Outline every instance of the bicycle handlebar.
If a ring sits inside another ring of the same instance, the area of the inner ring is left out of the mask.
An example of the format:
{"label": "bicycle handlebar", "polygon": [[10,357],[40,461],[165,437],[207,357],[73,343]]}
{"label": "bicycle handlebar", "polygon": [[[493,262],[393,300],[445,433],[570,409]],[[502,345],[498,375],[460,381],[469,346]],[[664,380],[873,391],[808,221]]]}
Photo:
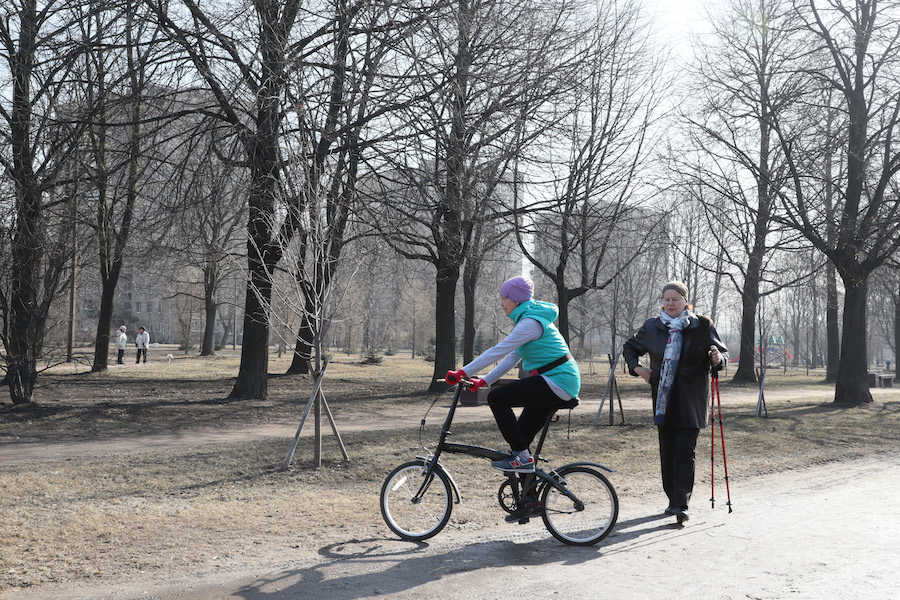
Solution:
{"label": "bicycle handlebar", "polygon": [[[471,387],[475,384],[474,383],[468,379],[462,378],[459,383],[454,385],[460,385],[463,387]],[[446,379],[441,378],[436,380],[439,383],[447,383]]]}

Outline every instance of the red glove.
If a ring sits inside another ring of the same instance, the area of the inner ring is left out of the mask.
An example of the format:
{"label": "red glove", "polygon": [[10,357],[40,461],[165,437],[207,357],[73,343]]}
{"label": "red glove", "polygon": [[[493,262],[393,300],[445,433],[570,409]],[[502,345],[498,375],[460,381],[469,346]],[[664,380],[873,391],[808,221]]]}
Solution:
{"label": "red glove", "polygon": [[449,370],[445,377],[445,381],[449,384],[454,385],[459,383],[462,379],[467,377],[466,373],[461,369],[457,370]]}
{"label": "red glove", "polygon": [[469,389],[470,391],[474,392],[483,387],[487,385],[485,380],[481,378],[472,378],[470,381],[472,385]]}

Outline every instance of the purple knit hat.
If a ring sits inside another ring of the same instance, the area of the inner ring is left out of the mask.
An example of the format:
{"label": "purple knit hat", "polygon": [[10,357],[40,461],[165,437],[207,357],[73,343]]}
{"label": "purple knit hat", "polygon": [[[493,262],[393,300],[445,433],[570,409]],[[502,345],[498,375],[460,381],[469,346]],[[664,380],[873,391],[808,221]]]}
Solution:
{"label": "purple knit hat", "polygon": [[516,276],[505,281],[502,285],[500,291],[500,296],[507,298],[519,304],[531,299],[533,297],[534,287],[532,280],[526,277]]}

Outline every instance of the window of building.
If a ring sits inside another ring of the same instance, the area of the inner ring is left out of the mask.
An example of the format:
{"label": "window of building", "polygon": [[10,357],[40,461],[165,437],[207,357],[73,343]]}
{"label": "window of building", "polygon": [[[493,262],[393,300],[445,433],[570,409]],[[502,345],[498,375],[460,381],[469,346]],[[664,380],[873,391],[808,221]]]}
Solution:
{"label": "window of building", "polygon": [[141,313],[141,304],[140,302],[136,302],[135,305],[135,312],[137,313]]}

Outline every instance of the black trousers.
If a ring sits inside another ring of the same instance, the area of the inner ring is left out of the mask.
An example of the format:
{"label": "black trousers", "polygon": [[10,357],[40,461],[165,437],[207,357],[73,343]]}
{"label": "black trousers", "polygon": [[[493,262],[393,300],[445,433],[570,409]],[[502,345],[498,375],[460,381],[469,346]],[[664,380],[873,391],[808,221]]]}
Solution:
{"label": "black trousers", "polygon": [[[560,408],[577,405],[572,401],[564,401],[555,394],[541,376],[532,376],[527,378],[518,380],[492,390],[488,396],[488,402],[500,431],[512,450],[516,452],[528,449],[535,436],[543,427],[548,417]],[[513,411],[513,407],[524,407],[517,419]]]}
{"label": "black trousers", "polygon": [[143,362],[146,363],[147,351],[146,349],[141,349],[140,347],[137,351],[136,364],[141,362],[141,358],[143,354]]}
{"label": "black trousers", "polygon": [[668,498],[670,507],[687,510],[693,489],[695,473],[695,450],[699,432],[699,428],[688,428],[658,427],[661,468],[663,488]]}
{"label": "black trousers", "polygon": [[123,349],[119,349],[118,351],[117,364],[124,364],[123,360],[125,352],[125,350]]}

